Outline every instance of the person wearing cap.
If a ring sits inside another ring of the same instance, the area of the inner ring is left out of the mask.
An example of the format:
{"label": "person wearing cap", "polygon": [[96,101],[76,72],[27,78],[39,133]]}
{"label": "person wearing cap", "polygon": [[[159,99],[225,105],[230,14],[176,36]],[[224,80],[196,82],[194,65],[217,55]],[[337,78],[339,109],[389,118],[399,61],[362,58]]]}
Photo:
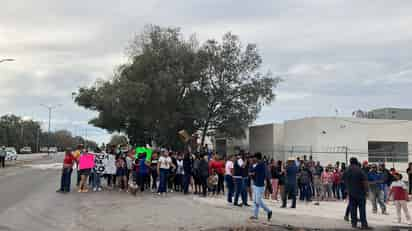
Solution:
{"label": "person wearing cap", "polygon": [[367,222],[366,213],[366,200],[368,189],[368,181],[367,176],[364,172],[359,166],[357,158],[352,157],[350,160],[350,165],[343,175],[343,178],[345,182],[349,197],[349,206],[350,210],[352,227],[357,228],[358,219],[356,214],[359,208],[360,215],[361,229],[370,229]]}
{"label": "person wearing cap", "polygon": [[258,218],[259,210],[261,207],[267,214],[267,219],[270,221],[272,217],[272,212],[264,203],[262,198],[265,190],[265,181],[267,177],[267,168],[266,164],[262,160],[262,154],[259,152],[255,154],[254,159],[256,163],[251,169],[250,173],[254,178],[253,186],[254,198],[254,211],[253,216],[249,219],[255,220],[259,219]]}
{"label": "person wearing cap", "polygon": [[364,175],[368,175],[368,174],[370,170],[370,166],[367,160],[365,160],[364,162],[363,160],[362,167],[362,171],[366,174]]}
{"label": "person wearing cap", "polygon": [[0,160],[2,168],[5,168],[5,160],[7,153],[5,149],[5,146],[2,146],[0,149]]}

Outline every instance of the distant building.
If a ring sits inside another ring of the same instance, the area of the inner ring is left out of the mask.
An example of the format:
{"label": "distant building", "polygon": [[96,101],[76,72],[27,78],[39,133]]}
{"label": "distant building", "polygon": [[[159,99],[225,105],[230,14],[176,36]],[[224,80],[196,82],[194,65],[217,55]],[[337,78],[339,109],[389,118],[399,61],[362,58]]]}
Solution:
{"label": "distant building", "polygon": [[374,119],[381,119],[400,120],[412,120],[412,109],[400,108],[382,108],[378,109],[375,109],[368,112],[368,117]]}
{"label": "distant building", "polygon": [[260,152],[269,157],[279,160],[285,160],[290,157],[309,158],[311,155],[315,161],[319,161],[324,164],[339,162],[347,162],[352,157],[356,157],[361,161],[367,160],[373,163],[379,163],[383,162],[387,163],[388,167],[394,167],[401,171],[407,168],[407,163],[411,160],[412,140],[412,121],[408,120],[393,120],[358,118],[332,117],[310,117],[306,118],[293,120],[288,120],[283,123],[275,123],[262,125],[258,125],[249,127],[249,149],[251,153]]}

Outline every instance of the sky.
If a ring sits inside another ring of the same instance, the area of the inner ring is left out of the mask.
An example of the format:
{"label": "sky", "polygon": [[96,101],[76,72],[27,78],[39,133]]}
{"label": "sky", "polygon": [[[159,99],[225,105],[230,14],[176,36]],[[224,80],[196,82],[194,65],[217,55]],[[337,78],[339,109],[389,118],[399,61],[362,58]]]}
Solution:
{"label": "sky", "polygon": [[185,36],[196,34],[200,42],[210,38],[220,39],[224,33],[229,31],[238,35],[244,44],[256,43],[263,59],[262,71],[270,70],[274,75],[282,77],[284,81],[274,90],[277,96],[275,101],[263,108],[256,123],[278,122],[310,116],[329,116],[334,115],[351,116],[352,111],[359,109],[366,110],[383,107],[411,107],[412,69],[412,0],[376,0],[372,1],[356,0],[286,0],[282,1],[264,0],[255,1],[231,0],[170,0],[166,1],[110,0],[1,0],[0,21],[0,58],[15,58],[14,62],[0,63],[0,115],[11,113],[41,121],[47,128],[48,110],[39,104],[54,105],[62,104],[52,112],[52,130],[68,129],[75,135],[86,136],[99,142],[107,142],[111,136],[104,131],[88,125],[88,121],[96,116],[95,112],[86,110],[73,103],[72,95],[79,87],[92,85],[97,78],[110,79],[116,67],[127,61],[126,48],[135,35],[142,32],[144,25],[151,24],[165,26],[180,27]]}

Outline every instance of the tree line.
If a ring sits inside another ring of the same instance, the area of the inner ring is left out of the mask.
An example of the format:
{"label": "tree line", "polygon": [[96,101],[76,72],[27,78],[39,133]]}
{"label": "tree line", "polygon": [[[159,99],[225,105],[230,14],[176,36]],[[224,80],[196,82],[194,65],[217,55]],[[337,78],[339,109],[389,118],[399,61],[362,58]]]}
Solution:
{"label": "tree line", "polygon": [[94,141],[86,140],[82,137],[78,136],[73,136],[70,131],[64,130],[60,130],[50,133],[42,131],[40,123],[38,121],[30,120],[25,120],[17,115],[8,114],[0,117],[0,146],[14,147],[18,152],[23,147],[27,146],[31,148],[33,152],[39,152],[41,147],[46,147],[50,141],[50,146],[56,147],[60,150],[63,150],[67,148],[75,148],[79,144],[83,144],[94,149],[97,145]]}
{"label": "tree line", "polygon": [[220,41],[213,39],[206,40],[202,43],[193,35],[186,39],[179,28],[167,28],[154,25],[147,25],[141,34],[137,35],[128,47],[129,62],[122,64],[115,72],[114,76],[108,80],[97,80],[93,86],[79,88],[75,98],[77,104],[91,110],[98,112],[98,116],[90,121],[92,125],[105,129],[110,132],[120,132],[127,135],[131,144],[145,144],[154,141],[157,145],[178,148],[182,147],[177,134],[180,130],[184,129],[190,134],[196,133],[200,135],[202,145],[206,136],[212,136],[218,134],[228,137],[237,138],[244,136],[244,129],[255,120],[263,105],[271,103],[275,97],[273,90],[282,79],[273,76],[270,71],[262,71],[262,58],[255,44],[247,44],[243,46],[238,36],[227,32]]}

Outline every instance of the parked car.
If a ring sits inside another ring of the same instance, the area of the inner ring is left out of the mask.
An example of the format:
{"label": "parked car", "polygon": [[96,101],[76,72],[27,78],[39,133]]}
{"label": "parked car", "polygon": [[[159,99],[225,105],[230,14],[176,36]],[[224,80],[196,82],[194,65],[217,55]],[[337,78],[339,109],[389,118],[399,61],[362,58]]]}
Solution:
{"label": "parked car", "polygon": [[6,160],[10,160],[9,161],[13,160],[17,160],[17,153],[15,148],[13,147],[7,147],[6,150]]}
{"label": "parked car", "polygon": [[22,148],[21,147],[20,152],[22,154],[28,154],[32,153],[32,151],[31,147],[26,146]]}
{"label": "parked car", "polygon": [[40,147],[40,152],[43,153],[47,153],[48,152],[48,148],[46,147]]}
{"label": "parked car", "polygon": [[49,150],[50,153],[57,153],[58,151],[57,147],[50,147]]}

